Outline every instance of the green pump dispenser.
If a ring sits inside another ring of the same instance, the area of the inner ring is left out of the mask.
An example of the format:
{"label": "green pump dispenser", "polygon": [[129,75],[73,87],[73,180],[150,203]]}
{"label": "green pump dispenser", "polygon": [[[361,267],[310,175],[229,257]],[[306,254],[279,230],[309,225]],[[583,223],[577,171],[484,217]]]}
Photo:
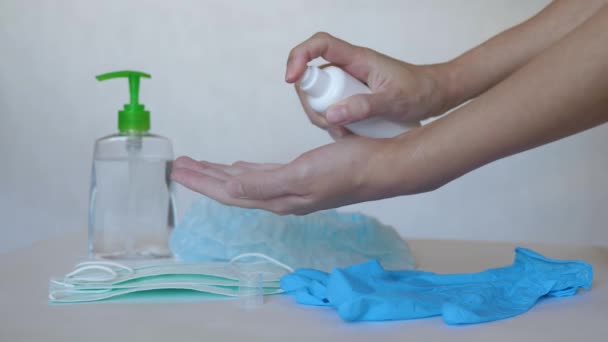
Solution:
{"label": "green pump dispenser", "polygon": [[174,157],[171,141],[167,138],[150,132],[150,114],[139,100],[139,89],[141,78],[151,78],[150,75],[139,71],[123,70],[98,75],[95,82],[119,78],[128,78],[131,101],[118,111],[118,125],[119,131],[96,139],[94,148],[89,197],[88,250],[90,257],[104,259],[139,259],[166,258],[171,256],[168,240],[171,231],[176,224],[176,213],[173,183],[169,177]]}
{"label": "green pump dispenser", "polygon": [[145,106],[139,103],[139,92],[140,78],[152,78],[149,74],[137,71],[132,71],[126,70],[107,73],[96,76],[97,81],[103,81],[116,78],[128,78],[129,82],[130,98],[130,104],[125,104],[123,110],[119,110],[118,127],[120,132],[126,132],[130,131],[141,132],[147,132],[150,128],[150,112],[145,110]]}

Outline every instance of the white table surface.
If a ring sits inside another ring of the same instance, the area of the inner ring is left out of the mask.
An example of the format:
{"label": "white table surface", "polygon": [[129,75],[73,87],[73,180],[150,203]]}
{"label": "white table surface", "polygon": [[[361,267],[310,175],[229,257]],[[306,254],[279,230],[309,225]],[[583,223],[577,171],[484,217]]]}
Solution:
{"label": "white table surface", "polygon": [[[28,248],[0,255],[0,341],[276,341],[440,341],[448,342],[469,341],[608,341],[608,248],[583,246],[556,246],[532,244],[518,244],[554,258],[585,260],[593,265],[595,273],[593,287],[590,292],[581,292],[573,297],[548,299],[539,304],[529,312],[514,318],[485,324],[462,326],[447,326],[439,317],[409,321],[348,323],[342,321],[332,309],[297,305],[292,298],[283,295],[268,298],[263,306],[252,311],[244,310],[237,301],[186,302],[168,303],[101,303],[69,305],[48,305],[48,278],[68,272],[84,253],[85,236],[72,234],[57,239],[40,242]],[[410,245],[421,269],[439,272],[473,272],[512,263],[514,243],[422,240],[413,240]]]}

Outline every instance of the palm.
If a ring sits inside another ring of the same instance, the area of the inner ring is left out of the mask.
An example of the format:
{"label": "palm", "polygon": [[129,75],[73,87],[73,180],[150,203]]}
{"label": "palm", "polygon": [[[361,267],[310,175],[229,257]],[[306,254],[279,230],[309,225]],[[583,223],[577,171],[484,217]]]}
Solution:
{"label": "palm", "polygon": [[305,153],[290,163],[284,165],[238,162],[232,165],[225,165],[206,162],[198,162],[186,157],[179,158],[175,163],[173,178],[185,186],[226,204],[244,207],[265,209],[281,214],[305,214],[314,211],[343,205],[369,199],[371,193],[368,174],[372,165],[383,142],[359,137],[351,137],[326,145]]}

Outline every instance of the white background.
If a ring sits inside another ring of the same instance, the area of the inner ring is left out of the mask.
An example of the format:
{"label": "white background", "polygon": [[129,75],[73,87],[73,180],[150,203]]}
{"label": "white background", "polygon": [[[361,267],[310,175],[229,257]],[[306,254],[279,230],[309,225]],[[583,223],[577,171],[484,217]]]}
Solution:
{"label": "white background", "polygon": [[[0,223],[0,252],[71,230],[85,230],[91,157],[94,139],[116,131],[117,109],[128,101],[126,81],[95,82],[95,74],[130,68],[151,73],[153,78],[142,82],[142,100],[152,113],[153,132],[172,138],[176,154],[220,162],[240,160],[285,162],[310,149],[331,141],[325,133],[308,124],[292,88],[284,83],[284,65],[289,49],[315,32],[325,30],[344,39],[414,63],[430,63],[448,60],[539,11],[548,0],[387,1],[289,1],[271,0],[249,1],[43,1],[1,0],[0,5]],[[524,240],[608,244],[608,185],[606,169],[608,165],[608,127],[602,127],[495,163],[471,173],[432,193],[357,205],[346,209],[363,211],[397,227],[405,236],[489,240]],[[181,189],[181,200],[193,197]]]}

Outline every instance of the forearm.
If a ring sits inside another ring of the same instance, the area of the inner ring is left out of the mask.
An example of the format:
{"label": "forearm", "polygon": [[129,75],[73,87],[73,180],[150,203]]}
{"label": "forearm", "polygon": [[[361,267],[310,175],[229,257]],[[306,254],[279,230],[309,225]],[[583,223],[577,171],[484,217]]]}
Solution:
{"label": "forearm", "polygon": [[445,110],[452,108],[472,98],[476,97],[499,82],[524,65],[541,52],[561,39],[594,14],[608,1],[604,0],[586,0],[582,1],[564,0],[556,0],[532,18],[494,37],[450,62],[440,65],[443,71],[446,96]]}
{"label": "forearm", "polygon": [[[470,103],[412,133],[393,139],[393,153],[404,155],[404,151],[414,151],[389,168],[401,170],[401,194],[431,190],[476,168],[493,161],[582,131],[608,121],[608,7],[602,9],[559,42],[546,50],[502,82]],[[403,183],[404,178],[418,179],[415,186]],[[399,184],[398,178],[393,184]]]}

